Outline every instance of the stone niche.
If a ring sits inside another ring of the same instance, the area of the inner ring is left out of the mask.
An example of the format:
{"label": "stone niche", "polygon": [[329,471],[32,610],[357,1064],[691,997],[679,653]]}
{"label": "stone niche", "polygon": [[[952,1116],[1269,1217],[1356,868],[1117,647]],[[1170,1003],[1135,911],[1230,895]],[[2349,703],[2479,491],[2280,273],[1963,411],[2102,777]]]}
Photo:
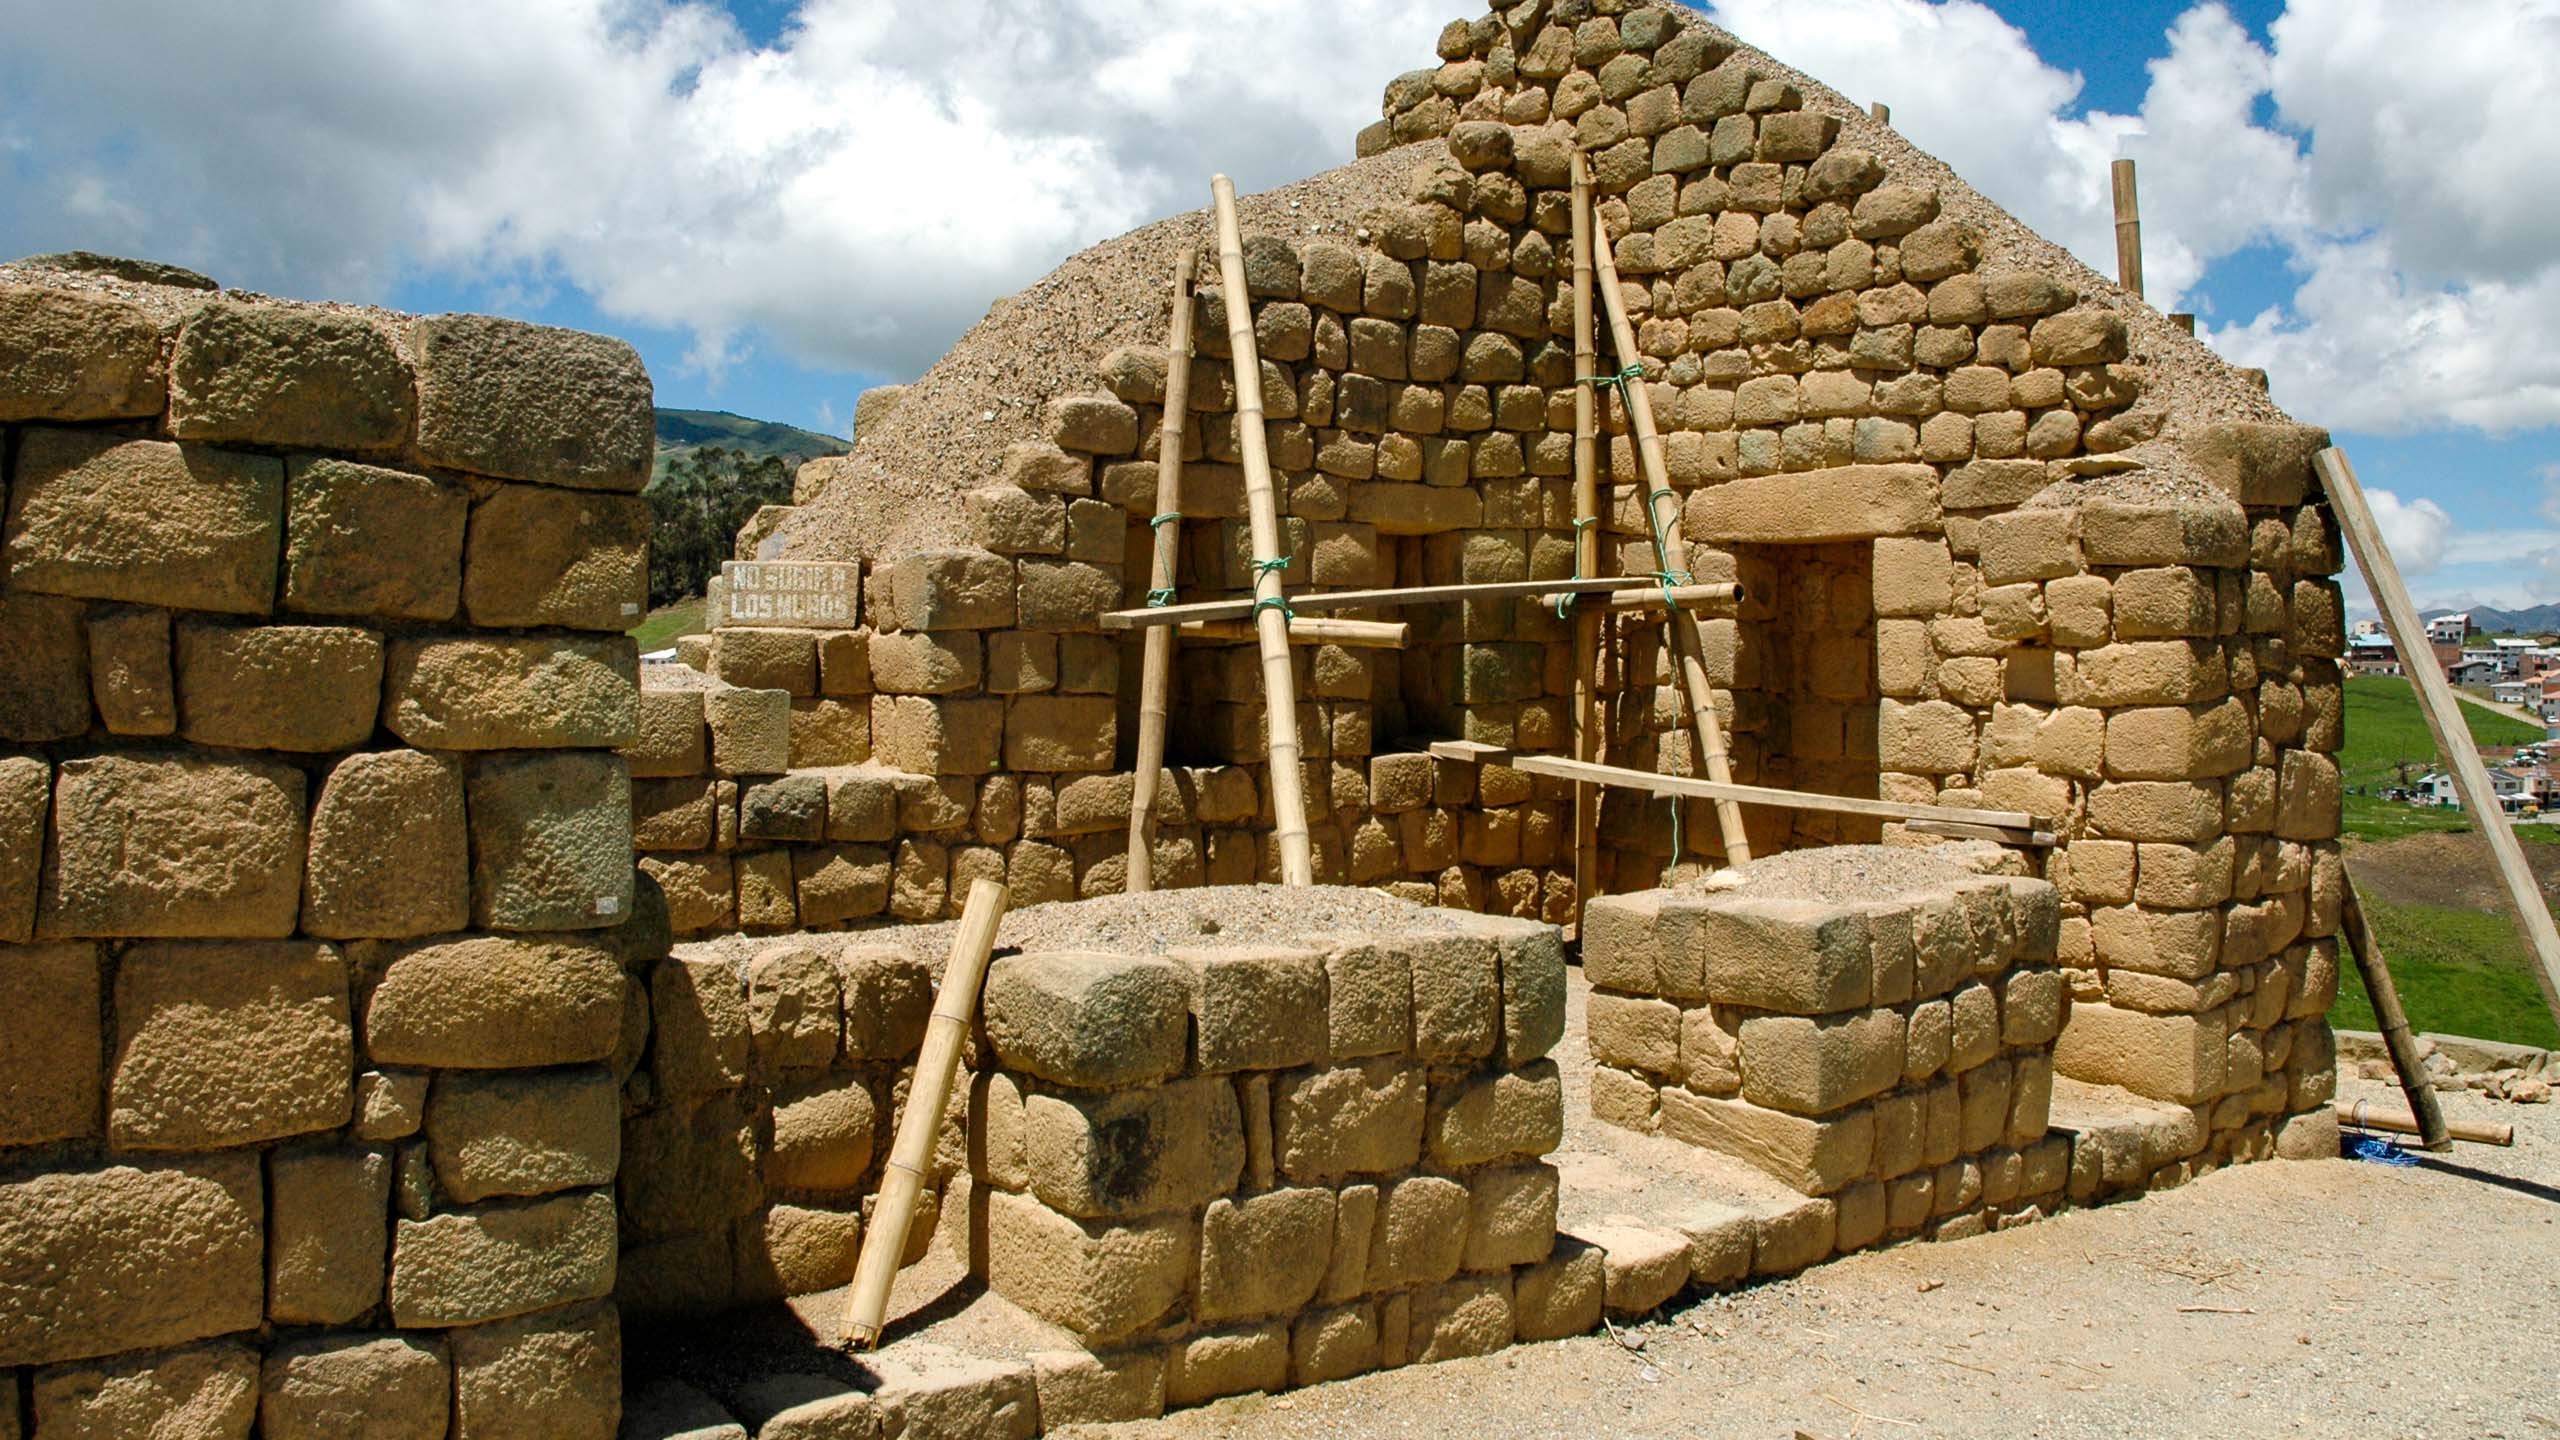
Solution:
{"label": "stone niche", "polygon": [[2051,884],[2026,877],[1995,847],[1971,844],[1925,852],[1846,846],[1757,860],[1696,885],[1594,901],[1585,940],[1594,1112],[1601,1119],[1738,1157],[1802,1192],[1836,1199],[1844,1236],[1902,1237],[2059,1200],[2069,1165],[2068,1138],[2048,1134],[2055,1043],[2069,1010],[2069,990],[2055,961],[2061,907]]}

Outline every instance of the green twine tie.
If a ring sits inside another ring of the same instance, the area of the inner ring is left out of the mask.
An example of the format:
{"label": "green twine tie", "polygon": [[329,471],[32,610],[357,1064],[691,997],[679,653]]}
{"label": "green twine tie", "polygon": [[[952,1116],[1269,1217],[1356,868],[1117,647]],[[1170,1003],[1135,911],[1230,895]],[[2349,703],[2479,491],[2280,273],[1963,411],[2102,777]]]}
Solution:
{"label": "green twine tie", "polygon": [[[1257,599],[1252,614],[1256,619],[1265,608],[1277,608],[1286,619],[1294,619],[1295,615],[1285,595],[1276,595],[1272,597]],[[1283,572],[1287,569],[1291,562],[1287,557],[1269,559],[1258,559],[1251,562],[1256,573],[1257,589],[1261,576]]]}
{"label": "green twine tie", "polygon": [[[1177,587],[1168,586],[1149,590],[1146,604],[1150,608],[1162,608],[1170,605],[1176,597]],[[1151,531],[1159,531],[1166,523],[1178,523],[1184,518],[1182,512],[1173,511],[1153,516],[1148,522]]]}
{"label": "green twine tie", "polygon": [[[1580,532],[1598,522],[1598,516],[1577,517],[1573,523],[1576,534],[1574,581],[1580,581],[1587,578],[1582,572],[1581,563]],[[1560,620],[1570,618],[1573,608],[1583,599],[1580,591],[1560,593],[1554,603],[1554,611]]]}

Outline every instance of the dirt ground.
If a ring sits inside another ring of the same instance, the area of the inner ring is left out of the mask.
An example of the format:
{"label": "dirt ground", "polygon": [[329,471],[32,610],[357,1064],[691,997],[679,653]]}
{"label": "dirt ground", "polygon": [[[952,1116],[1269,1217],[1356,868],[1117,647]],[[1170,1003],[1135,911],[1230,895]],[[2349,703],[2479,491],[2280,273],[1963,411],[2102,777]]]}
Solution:
{"label": "dirt ground", "polygon": [[[1278,1440],[1282,1437],[1846,1437],[2398,1436],[2560,1437],[2560,1362],[2551,1351],[2560,1288],[2560,1109],[2446,1095],[2449,1114],[2517,1123],[2515,1149],[2466,1146],[2414,1169],[2348,1161],[2270,1162],[2222,1170],[2181,1189],[1944,1246],[1908,1245],[1828,1264],[1800,1277],[1722,1296],[1688,1298],[1633,1329],[1271,1397],[1244,1397],[1142,1425],[1065,1430],[1080,1440]],[[2342,1095],[2398,1105],[2391,1086],[2345,1081]]]}
{"label": "dirt ground", "polygon": [[[2348,841],[2344,856],[2362,894],[2390,904],[2420,904],[2456,908],[2505,910],[2508,901],[2484,840],[2474,833],[2414,835],[2383,842]],[[2526,844],[2521,848],[2529,866],[2547,896],[2560,900],[2560,845]]]}

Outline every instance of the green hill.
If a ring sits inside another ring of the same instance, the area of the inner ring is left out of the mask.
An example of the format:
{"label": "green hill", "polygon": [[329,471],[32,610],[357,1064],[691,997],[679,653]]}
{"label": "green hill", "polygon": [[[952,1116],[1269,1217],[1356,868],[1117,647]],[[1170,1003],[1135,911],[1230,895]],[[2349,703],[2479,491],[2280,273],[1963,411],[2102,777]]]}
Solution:
{"label": "green hill", "polygon": [[809,459],[847,453],[850,441],[776,422],[756,420],[726,412],[661,409],[656,410],[656,438],[661,465],[671,456],[710,446],[734,452],[749,460],[772,456],[781,458],[789,468]]}

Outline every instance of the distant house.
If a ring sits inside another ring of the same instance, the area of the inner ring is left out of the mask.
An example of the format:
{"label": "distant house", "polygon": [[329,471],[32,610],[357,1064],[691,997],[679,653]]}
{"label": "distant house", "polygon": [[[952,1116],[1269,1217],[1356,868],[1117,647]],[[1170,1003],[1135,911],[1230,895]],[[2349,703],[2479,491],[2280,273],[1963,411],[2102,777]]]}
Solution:
{"label": "distant house", "polygon": [[2362,631],[2350,637],[2347,658],[2350,673],[2361,675],[2399,675],[2403,673],[2396,646],[2388,634],[2380,632],[2378,628],[2370,634]]}
{"label": "distant house", "polygon": [[[2504,809],[2514,809],[2534,799],[2532,779],[2528,771],[2506,767],[2489,767],[2488,772],[2493,794]],[[2430,771],[2419,779],[2413,787],[2424,803],[2442,807],[2454,807],[2460,804],[2459,794],[2450,772]]]}
{"label": "distant house", "polygon": [[2353,622],[2351,634],[2357,637],[2385,635],[2387,630],[2379,619],[2362,619]]}
{"label": "distant house", "polygon": [[2497,679],[2490,686],[2492,699],[2501,704],[2519,706],[2540,705],[2544,687],[2539,679]]}
{"label": "distant house", "polygon": [[2468,641],[2472,632],[2471,619],[2468,611],[2436,617],[2425,621],[2429,642],[2440,645],[2449,644],[2459,647]]}
{"label": "distant house", "polygon": [[2487,685],[2497,678],[2497,667],[2493,660],[2460,658],[2444,667],[2447,680],[2455,686]]}

